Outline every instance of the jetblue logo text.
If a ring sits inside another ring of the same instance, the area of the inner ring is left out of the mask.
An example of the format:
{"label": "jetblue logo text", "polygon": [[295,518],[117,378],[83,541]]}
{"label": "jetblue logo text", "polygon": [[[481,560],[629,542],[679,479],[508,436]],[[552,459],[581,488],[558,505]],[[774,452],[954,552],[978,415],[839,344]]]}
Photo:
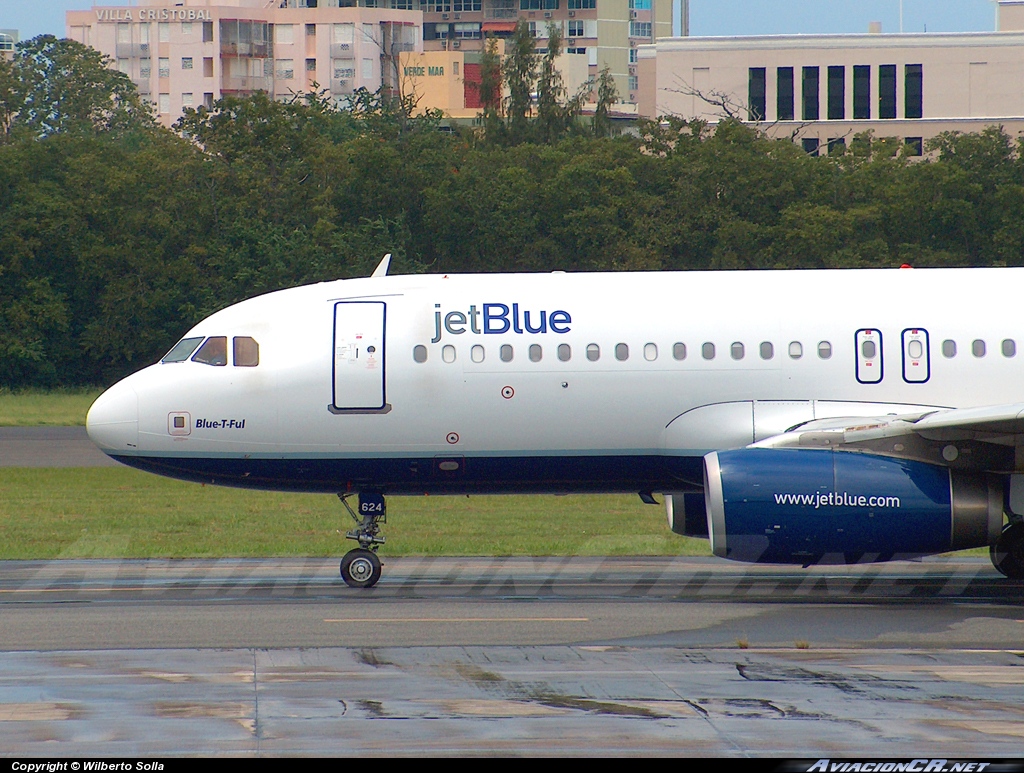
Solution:
{"label": "jetblue logo text", "polygon": [[217,420],[201,419],[196,419],[196,429],[245,429],[245,419],[221,419]]}
{"label": "jetblue logo text", "polygon": [[816,492],[807,494],[775,493],[774,498],[777,505],[790,505],[811,506],[817,509],[824,507],[858,507],[901,508],[901,498],[894,496],[870,496],[851,494],[847,492]]}
{"label": "jetblue logo text", "polygon": [[[436,343],[440,341],[444,332],[454,335],[460,335],[469,332],[476,334],[541,334],[550,332],[560,334],[568,333],[572,322],[570,314],[563,310],[548,311],[544,310],[521,310],[519,304],[485,303],[480,306],[470,305],[467,311],[451,311],[442,315],[442,311],[435,311],[435,333],[430,343]],[[435,304],[435,309],[440,309],[440,304]]]}

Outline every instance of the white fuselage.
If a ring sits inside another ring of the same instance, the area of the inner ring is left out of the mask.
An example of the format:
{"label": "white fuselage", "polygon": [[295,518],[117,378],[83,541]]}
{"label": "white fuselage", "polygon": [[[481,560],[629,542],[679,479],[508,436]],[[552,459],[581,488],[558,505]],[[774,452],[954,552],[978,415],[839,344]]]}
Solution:
{"label": "white fuselage", "polygon": [[400,493],[423,491],[663,490],[700,484],[689,461],[713,450],[743,446],[810,419],[885,413],[914,406],[965,407],[1015,402],[1024,378],[1024,329],[1011,312],[1024,287],[1024,269],[889,270],[392,276],[338,281],[275,292],[228,307],[197,324],[186,337],[251,337],[260,345],[258,366],[210,365],[188,360],[152,365],[116,384],[98,400],[88,419],[90,435],[109,454],[130,464],[181,477],[268,488],[335,490],[370,487]]}

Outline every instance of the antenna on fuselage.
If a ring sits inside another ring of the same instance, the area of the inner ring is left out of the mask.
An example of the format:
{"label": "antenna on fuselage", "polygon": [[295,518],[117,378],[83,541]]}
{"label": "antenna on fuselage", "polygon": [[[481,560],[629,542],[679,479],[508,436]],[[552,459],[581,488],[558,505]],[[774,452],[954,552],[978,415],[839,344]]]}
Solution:
{"label": "antenna on fuselage", "polygon": [[388,271],[392,255],[391,253],[387,253],[371,274],[371,278],[386,276]]}

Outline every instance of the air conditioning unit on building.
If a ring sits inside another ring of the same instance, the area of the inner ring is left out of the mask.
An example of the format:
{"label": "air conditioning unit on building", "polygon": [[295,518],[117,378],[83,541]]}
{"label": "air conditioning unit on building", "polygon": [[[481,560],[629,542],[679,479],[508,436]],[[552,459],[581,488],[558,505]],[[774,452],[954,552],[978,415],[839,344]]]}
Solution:
{"label": "air conditioning unit on building", "polygon": [[635,11],[631,11],[630,14],[630,18],[632,19],[636,19],[637,17],[637,12]]}
{"label": "air conditioning unit on building", "polygon": [[552,13],[550,12],[545,12],[544,14],[544,18],[552,18]]}
{"label": "air conditioning unit on building", "polygon": [[568,17],[570,18],[574,18],[575,16],[575,12],[573,11],[569,11],[568,13]]}
{"label": "air conditioning unit on building", "polygon": [[574,39],[568,39],[567,42],[567,46],[570,47],[575,47],[576,45],[576,40]]}
{"label": "air conditioning unit on building", "polygon": [[449,14],[445,13],[443,13],[441,17],[444,20],[448,20],[449,18]]}
{"label": "air conditioning unit on building", "polygon": [[456,20],[460,20],[461,18],[461,14],[459,13],[455,13],[454,15],[454,19]]}
{"label": "air conditioning unit on building", "polygon": [[630,75],[636,75],[636,67],[631,65],[628,69]]}
{"label": "air conditioning unit on building", "polygon": [[462,42],[458,40],[454,40],[452,43],[452,48],[456,49],[460,48],[461,43]]}

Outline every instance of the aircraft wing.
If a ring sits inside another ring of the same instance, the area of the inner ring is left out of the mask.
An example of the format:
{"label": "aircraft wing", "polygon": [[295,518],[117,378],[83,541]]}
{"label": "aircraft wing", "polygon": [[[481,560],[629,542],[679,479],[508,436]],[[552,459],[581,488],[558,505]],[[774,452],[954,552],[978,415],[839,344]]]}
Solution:
{"label": "aircraft wing", "polygon": [[797,426],[784,433],[760,441],[750,446],[756,448],[829,448],[836,450],[860,451],[921,460],[959,468],[1006,472],[1017,471],[1014,449],[1017,444],[1024,445],[1024,402],[1004,405],[938,410],[910,414],[814,420]]}

